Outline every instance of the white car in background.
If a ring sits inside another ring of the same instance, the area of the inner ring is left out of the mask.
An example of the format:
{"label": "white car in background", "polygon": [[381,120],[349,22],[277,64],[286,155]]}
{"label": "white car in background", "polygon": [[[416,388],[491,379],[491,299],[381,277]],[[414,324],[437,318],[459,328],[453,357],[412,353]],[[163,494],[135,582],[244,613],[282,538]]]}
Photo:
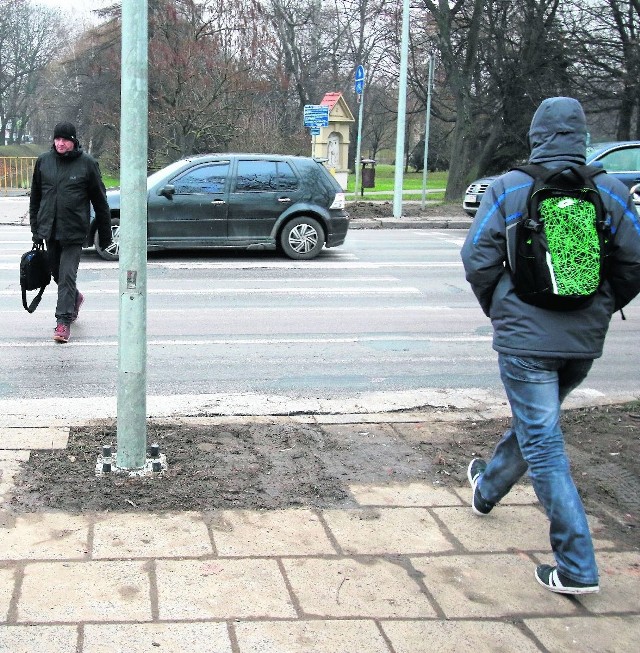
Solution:
{"label": "white car in background", "polygon": [[[640,141],[618,141],[620,142],[596,143],[587,147],[586,163],[590,165],[600,165],[610,174],[621,180],[630,190],[635,186],[640,187]],[[481,178],[474,181],[466,190],[463,202],[463,209],[469,215],[474,216],[482,198],[487,189],[498,175]],[[635,205],[640,207],[640,202],[634,198]]]}

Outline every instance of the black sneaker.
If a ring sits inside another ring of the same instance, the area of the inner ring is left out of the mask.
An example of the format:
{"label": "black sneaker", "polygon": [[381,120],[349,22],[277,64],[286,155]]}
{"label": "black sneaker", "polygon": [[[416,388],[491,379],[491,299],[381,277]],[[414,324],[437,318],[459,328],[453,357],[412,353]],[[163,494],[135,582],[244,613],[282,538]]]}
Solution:
{"label": "black sneaker", "polygon": [[477,488],[477,484],[480,477],[488,465],[483,459],[477,458],[471,461],[467,470],[467,476],[473,491],[473,495],[471,507],[474,513],[479,516],[487,516],[493,508],[495,504],[489,502],[484,499]]}
{"label": "black sneaker", "polygon": [[600,588],[598,584],[585,584],[569,579],[558,571],[557,567],[543,564],[538,566],[535,571],[536,580],[547,589],[556,593],[575,595],[583,594],[598,593]]}

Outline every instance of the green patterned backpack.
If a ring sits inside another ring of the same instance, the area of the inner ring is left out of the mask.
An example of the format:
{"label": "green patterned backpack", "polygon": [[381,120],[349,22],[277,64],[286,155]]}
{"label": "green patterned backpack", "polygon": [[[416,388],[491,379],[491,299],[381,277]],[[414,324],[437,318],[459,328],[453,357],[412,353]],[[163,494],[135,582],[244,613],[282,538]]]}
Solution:
{"label": "green patterned backpack", "polygon": [[584,308],[590,304],[604,278],[611,236],[610,220],[593,179],[596,175],[605,173],[602,168],[585,165],[551,169],[538,165],[527,165],[516,168],[532,177],[534,181],[528,198],[526,210],[516,227],[515,259],[510,262],[516,293],[523,301],[549,310],[568,311]]}

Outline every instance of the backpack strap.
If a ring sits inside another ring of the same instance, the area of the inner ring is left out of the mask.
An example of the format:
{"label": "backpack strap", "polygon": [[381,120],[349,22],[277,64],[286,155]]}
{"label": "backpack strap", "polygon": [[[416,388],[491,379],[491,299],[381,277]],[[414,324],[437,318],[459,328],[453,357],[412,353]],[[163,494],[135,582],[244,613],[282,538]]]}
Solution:
{"label": "backpack strap", "polygon": [[511,169],[520,171],[530,176],[535,180],[539,180],[545,184],[549,183],[551,179],[567,172],[574,175],[580,182],[586,184],[590,181],[595,186],[593,178],[600,174],[606,174],[606,172],[602,167],[589,165],[576,165],[572,164],[557,168],[548,168],[539,164],[526,164],[528,165],[517,166]]}
{"label": "backpack strap", "polygon": [[[565,182],[569,181],[572,175],[575,184],[583,187],[592,192],[592,197],[598,208],[598,228],[605,230],[610,219],[604,206],[595,182],[595,177],[606,172],[601,166],[571,164],[554,168],[548,168],[538,164],[530,164],[515,167],[511,170],[517,170],[523,172],[535,180],[527,202],[527,219],[531,214],[531,207],[535,191],[546,186],[553,186],[555,180],[560,179]],[[539,227],[537,221],[525,220],[529,228]]]}
{"label": "backpack strap", "polygon": [[511,169],[516,170],[523,172],[531,177],[535,179],[543,179],[549,171],[550,169],[538,164],[527,164],[525,165],[517,166]]}
{"label": "backpack strap", "polygon": [[27,304],[26,290],[23,286],[22,290],[22,298],[23,306],[29,313],[33,313],[35,311],[39,304],[46,288],[46,286],[40,288],[38,293],[33,299],[30,304]]}
{"label": "backpack strap", "polygon": [[526,204],[526,209],[523,213],[522,218],[522,223],[525,228],[539,233],[543,227],[542,223],[535,219],[531,218],[532,213],[531,208],[532,198],[533,194],[537,187],[544,186],[551,171],[540,164],[529,164],[512,168],[512,170],[520,171],[533,178],[534,182],[529,192]]}

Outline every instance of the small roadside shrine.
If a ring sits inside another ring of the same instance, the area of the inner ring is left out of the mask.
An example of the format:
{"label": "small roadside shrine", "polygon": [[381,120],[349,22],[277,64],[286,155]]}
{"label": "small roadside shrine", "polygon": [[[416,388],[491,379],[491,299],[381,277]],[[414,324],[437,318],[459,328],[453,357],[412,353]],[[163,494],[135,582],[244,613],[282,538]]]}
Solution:
{"label": "small roadside shrine", "polygon": [[329,125],[320,127],[320,133],[313,137],[313,151],[315,157],[326,157],[326,165],[344,190],[347,186],[348,172],[348,157],[350,138],[350,124],[356,122],[341,92],[326,93],[319,105],[329,107]]}

